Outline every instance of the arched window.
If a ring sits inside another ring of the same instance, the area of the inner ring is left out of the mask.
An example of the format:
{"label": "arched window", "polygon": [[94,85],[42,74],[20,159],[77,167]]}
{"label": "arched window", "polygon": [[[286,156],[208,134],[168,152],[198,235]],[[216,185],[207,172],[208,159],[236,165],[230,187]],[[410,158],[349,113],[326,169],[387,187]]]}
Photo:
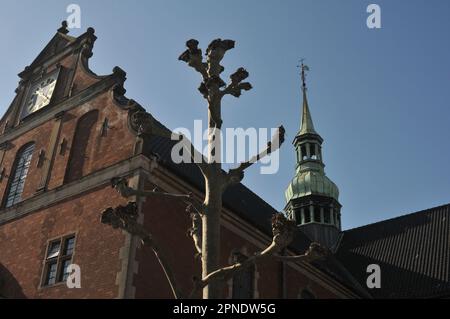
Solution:
{"label": "arched window", "polygon": [[24,189],[25,182],[29,169],[34,149],[34,143],[29,143],[21,148],[18,152],[14,163],[12,171],[10,175],[10,179],[5,198],[4,205],[7,208],[12,206],[17,203],[21,201],[21,196]]}
{"label": "arched window", "polygon": [[78,121],[73,140],[71,148],[70,155],[65,177],[65,182],[68,183],[79,179],[85,175],[87,168],[86,166],[88,158],[87,153],[88,144],[90,140],[99,116],[98,111],[94,110],[87,113],[82,116]]}

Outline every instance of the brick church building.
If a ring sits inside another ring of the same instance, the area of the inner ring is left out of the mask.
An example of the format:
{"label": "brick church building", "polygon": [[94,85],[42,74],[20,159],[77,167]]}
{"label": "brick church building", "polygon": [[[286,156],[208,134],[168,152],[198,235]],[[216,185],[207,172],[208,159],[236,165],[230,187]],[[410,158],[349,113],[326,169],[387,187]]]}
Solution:
{"label": "brick church building", "polygon": [[[160,266],[151,250],[130,234],[101,223],[100,214],[108,207],[126,205],[128,201],[111,187],[111,178],[124,177],[136,189],[150,189],[155,187],[166,192],[182,194],[191,193],[202,199],[203,177],[195,164],[176,164],[171,161],[170,153],[174,142],[161,137],[140,135],[131,116],[144,108],[125,96],[126,73],[117,66],[110,75],[100,76],[91,71],[88,64],[96,37],[92,28],[77,38],[71,37],[64,23],[37,58],[19,74],[20,80],[14,99],[0,121],[0,297],[5,298],[172,298],[171,290]],[[450,204],[346,231],[341,231],[341,210],[338,187],[325,175],[322,157],[322,137],[315,131],[304,88],[302,123],[294,142],[297,158],[295,176],[286,191],[286,215],[298,224],[298,232],[287,253],[302,254],[314,240],[327,247],[331,253],[327,258],[310,263],[269,260],[259,263],[228,282],[224,290],[224,297],[231,298],[427,298],[450,296]],[[192,275],[200,276],[200,262],[195,257],[194,244],[185,234],[191,223],[183,202],[165,198],[154,197],[138,202],[139,222],[153,234],[172,269],[181,289],[187,293],[192,289]],[[225,191],[221,236],[221,264],[229,265],[237,253],[247,256],[266,247],[271,240],[270,218],[277,211],[241,183]],[[369,264],[379,264],[381,271],[381,288],[369,289],[366,284]],[[80,265],[82,288],[67,288],[66,281],[70,264]]]}

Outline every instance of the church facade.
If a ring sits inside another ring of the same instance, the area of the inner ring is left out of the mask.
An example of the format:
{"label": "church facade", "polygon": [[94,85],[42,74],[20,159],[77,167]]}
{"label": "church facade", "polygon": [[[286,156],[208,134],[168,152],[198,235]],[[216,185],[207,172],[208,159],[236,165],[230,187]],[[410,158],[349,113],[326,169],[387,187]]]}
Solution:
{"label": "church facade", "polygon": [[[126,73],[117,66],[110,75],[99,76],[89,69],[89,63],[96,37],[92,27],[77,38],[71,37],[64,23],[37,58],[19,74],[20,80],[14,99],[0,121],[0,296],[4,298],[172,298],[171,291],[160,265],[151,250],[140,245],[139,239],[123,231],[101,223],[100,217],[105,208],[128,204],[111,186],[111,179],[118,177],[125,178],[130,186],[140,190],[157,188],[166,192],[181,194],[192,193],[197,199],[202,199],[203,177],[194,164],[174,164],[169,154],[175,142],[161,137],[141,135],[132,115],[145,109],[135,101],[125,96]],[[315,131],[306,95],[306,89],[303,85],[303,112],[301,128],[294,141],[297,160],[295,176],[286,191],[286,215],[298,224],[297,235],[286,253],[301,254],[314,242],[319,242],[331,252],[328,258],[310,263],[269,260],[257,264],[225,284],[222,292],[225,298],[362,298],[449,297],[450,205],[444,206],[347,231],[341,231],[341,207],[338,188],[325,174],[322,156],[322,137]],[[200,266],[192,240],[185,235],[191,224],[183,202],[165,198],[137,198],[138,222],[153,234],[172,269],[181,290],[187,294],[192,288],[192,275],[200,276]],[[271,241],[270,218],[277,211],[240,183],[225,192],[222,225],[221,263],[225,265],[262,249]],[[370,289],[366,286],[367,268],[371,264],[379,264],[382,272],[382,288]],[[65,283],[73,265],[79,266],[81,288],[69,288]],[[155,123],[163,130],[167,130],[162,123]]]}

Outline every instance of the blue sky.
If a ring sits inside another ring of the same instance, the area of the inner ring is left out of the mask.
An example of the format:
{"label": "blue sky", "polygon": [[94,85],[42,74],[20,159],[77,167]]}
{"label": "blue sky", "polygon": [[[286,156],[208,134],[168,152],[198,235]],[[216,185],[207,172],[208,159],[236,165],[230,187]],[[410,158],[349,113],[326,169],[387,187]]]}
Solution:
{"label": "blue sky", "polygon": [[[81,6],[82,29],[70,31],[72,35],[79,35],[90,26],[94,27],[98,37],[90,67],[99,74],[109,74],[116,64],[128,72],[127,96],[140,102],[151,113],[170,128],[183,127],[192,128],[194,119],[206,119],[206,106],[197,89],[200,79],[194,71],[177,60],[187,39],[196,38],[204,48],[214,37],[229,38],[236,41],[236,48],[228,53],[223,62],[228,74],[242,65],[248,70],[254,89],[238,99],[228,98],[224,101],[224,127],[271,128],[283,124],[287,131],[287,138],[280,155],[281,167],[276,175],[260,175],[257,166],[253,167],[246,173],[245,184],[280,211],[284,206],[284,190],[294,174],[295,151],[290,143],[299,127],[300,117],[300,81],[296,67],[299,58],[304,57],[311,70],[308,80],[310,106],[316,129],[325,140],[323,147],[327,175],[339,186],[344,228],[350,228],[450,202],[450,105],[450,36],[450,2],[445,0],[421,1],[366,1],[358,0],[336,1],[278,1],[236,0],[220,1],[79,1],[21,1],[0,2],[1,39],[0,106],[2,114],[11,101],[18,82],[17,74],[32,61],[51,38],[62,21],[67,18],[66,7],[73,2]],[[371,2],[381,6],[382,29],[371,30],[366,27],[366,8]]]}

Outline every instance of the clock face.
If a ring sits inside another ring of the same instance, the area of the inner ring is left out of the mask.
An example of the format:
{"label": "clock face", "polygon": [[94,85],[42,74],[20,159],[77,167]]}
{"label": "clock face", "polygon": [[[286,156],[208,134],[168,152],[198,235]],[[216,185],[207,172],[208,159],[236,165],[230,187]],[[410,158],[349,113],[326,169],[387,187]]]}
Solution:
{"label": "clock face", "polygon": [[56,85],[57,79],[57,74],[53,74],[42,79],[33,84],[30,89],[27,100],[25,102],[23,116],[28,115],[46,106],[50,103]]}

